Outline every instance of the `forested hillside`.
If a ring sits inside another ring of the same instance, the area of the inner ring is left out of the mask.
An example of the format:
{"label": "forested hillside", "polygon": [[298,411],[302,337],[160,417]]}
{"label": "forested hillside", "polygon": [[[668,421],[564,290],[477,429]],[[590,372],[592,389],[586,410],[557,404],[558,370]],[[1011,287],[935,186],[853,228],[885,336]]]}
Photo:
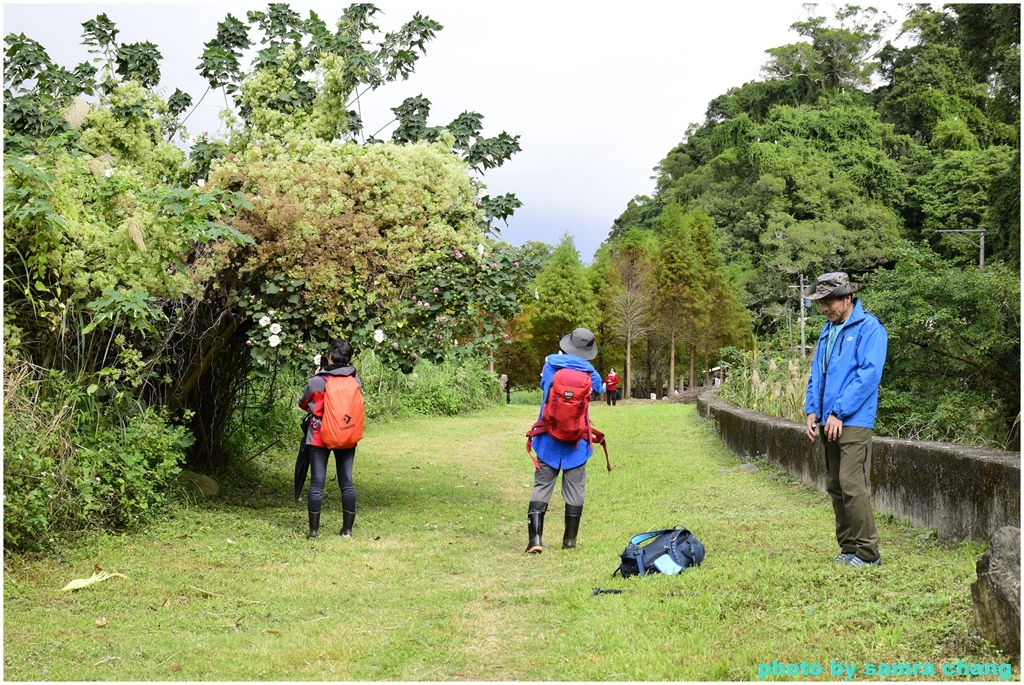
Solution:
{"label": "forested hillside", "polygon": [[[684,358],[689,383],[703,384],[705,370],[724,361],[742,365],[740,350],[719,352],[723,345],[758,351],[761,364],[798,355],[800,303],[793,286],[828,271],[843,270],[869,286],[860,294],[867,308],[879,316],[891,335],[882,389],[879,430],[887,434],[1005,444],[1020,410],[1020,5],[972,5],[912,8],[895,42],[881,42],[891,19],[873,10],[846,6],[832,17],[813,16],[792,25],[798,41],[769,50],[761,79],[732,88],[708,104],[705,121],[689,125],[682,141],[658,163],[655,193],[634,198],[617,219],[592,268],[592,282],[601,310],[605,363],[625,366],[624,350],[631,347],[636,385],[661,393],[681,374],[672,370]],[[805,335],[812,345],[825,319],[814,308]]]}

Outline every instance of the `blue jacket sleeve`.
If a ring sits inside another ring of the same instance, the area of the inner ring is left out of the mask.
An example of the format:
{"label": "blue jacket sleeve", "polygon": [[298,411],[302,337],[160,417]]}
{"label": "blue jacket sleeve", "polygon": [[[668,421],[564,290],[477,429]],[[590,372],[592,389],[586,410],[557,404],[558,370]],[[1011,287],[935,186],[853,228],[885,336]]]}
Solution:
{"label": "blue jacket sleeve", "polygon": [[[805,414],[809,415],[813,413],[817,414],[821,411],[818,407],[818,402],[820,398],[821,388],[820,362],[819,357],[823,349],[820,342],[816,345],[815,352],[812,358],[811,370],[805,400]],[[822,419],[821,415],[816,418]]]}
{"label": "blue jacket sleeve", "polygon": [[592,384],[592,388],[599,393],[604,393],[606,390],[602,377],[596,370],[591,372],[590,376]]}
{"label": "blue jacket sleeve", "polygon": [[887,351],[887,331],[880,325],[874,325],[862,338],[856,352],[857,367],[853,380],[848,384],[834,404],[833,412],[841,421],[845,421],[856,413],[869,398],[873,397],[879,387]]}

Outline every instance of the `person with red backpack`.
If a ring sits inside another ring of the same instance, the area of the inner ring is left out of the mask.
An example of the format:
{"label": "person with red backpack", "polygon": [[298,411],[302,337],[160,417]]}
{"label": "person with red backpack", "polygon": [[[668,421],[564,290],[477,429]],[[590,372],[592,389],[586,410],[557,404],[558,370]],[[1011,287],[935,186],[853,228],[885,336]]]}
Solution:
{"label": "person with red backpack", "polygon": [[535,481],[528,510],[528,530],[529,540],[526,553],[541,553],[544,518],[558,473],[562,471],[562,493],[565,504],[565,525],[562,549],[575,548],[584,501],[587,461],[593,453],[593,432],[588,411],[592,389],[604,390],[602,379],[590,362],[598,354],[594,334],[586,328],[577,328],[560,340],[561,354],[548,355],[541,376],[543,399],[538,420],[528,435],[527,449],[536,448]]}
{"label": "person with red backpack", "polygon": [[335,456],[338,480],[342,495],[343,521],[340,535],[351,538],[356,509],[356,496],[352,475],[356,445],[362,437],[365,413],[361,387],[355,368],[350,365],[354,350],[348,341],[337,339],[330,344],[326,363],[315,376],[309,379],[298,405],[312,416],[306,436],[311,477],[307,500],[309,523],[309,539],[317,538],[322,504],[322,496],[329,456],[332,449]]}

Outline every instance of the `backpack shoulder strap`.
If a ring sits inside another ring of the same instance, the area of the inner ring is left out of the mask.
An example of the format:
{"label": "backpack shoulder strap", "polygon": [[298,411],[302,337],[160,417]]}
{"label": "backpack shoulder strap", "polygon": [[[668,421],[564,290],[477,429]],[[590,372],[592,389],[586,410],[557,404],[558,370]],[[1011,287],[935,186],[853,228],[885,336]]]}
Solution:
{"label": "backpack shoulder strap", "polygon": [[531,428],[527,435],[526,450],[533,461],[535,469],[539,469],[539,464],[532,452],[532,441],[535,436],[546,433],[548,432],[543,420],[538,420]]}
{"label": "backpack shoulder strap", "polygon": [[671,532],[674,529],[665,529],[661,530],[651,531],[635,535],[630,539],[630,543],[636,545],[659,536],[665,533]]}

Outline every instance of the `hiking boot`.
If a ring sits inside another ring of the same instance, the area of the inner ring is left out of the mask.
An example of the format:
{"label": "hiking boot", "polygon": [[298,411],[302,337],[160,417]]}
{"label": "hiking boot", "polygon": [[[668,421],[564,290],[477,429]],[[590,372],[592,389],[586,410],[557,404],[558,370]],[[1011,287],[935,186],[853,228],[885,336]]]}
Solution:
{"label": "hiking boot", "polygon": [[578,531],[583,507],[579,506],[566,505],[565,510],[565,527],[562,548],[567,549],[575,548]]}
{"label": "hiking boot", "polygon": [[855,553],[841,553],[835,557],[834,562],[838,564],[849,564],[851,558],[856,557]]}
{"label": "hiking boot", "polygon": [[849,566],[860,567],[866,567],[870,566],[877,567],[881,565],[880,557],[873,561],[869,562],[865,561],[855,555],[847,562]]}
{"label": "hiking boot", "polygon": [[307,536],[310,539],[314,539],[318,537],[318,532],[320,521],[320,511],[314,512],[308,512],[309,522],[309,532]]}
{"label": "hiking boot", "polygon": [[343,510],[343,525],[338,535],[345,537],[352,537],[352,529],[355,517],[355,512],[350,512],[346,510]]}
{"label": "hiking boot", "polygon": [[544,518],[548,503],[531,501],[529,506],[528,517],[528,527],[529,541],[525,552],[531,554],[537,554],[543,552],[542,538]]}

